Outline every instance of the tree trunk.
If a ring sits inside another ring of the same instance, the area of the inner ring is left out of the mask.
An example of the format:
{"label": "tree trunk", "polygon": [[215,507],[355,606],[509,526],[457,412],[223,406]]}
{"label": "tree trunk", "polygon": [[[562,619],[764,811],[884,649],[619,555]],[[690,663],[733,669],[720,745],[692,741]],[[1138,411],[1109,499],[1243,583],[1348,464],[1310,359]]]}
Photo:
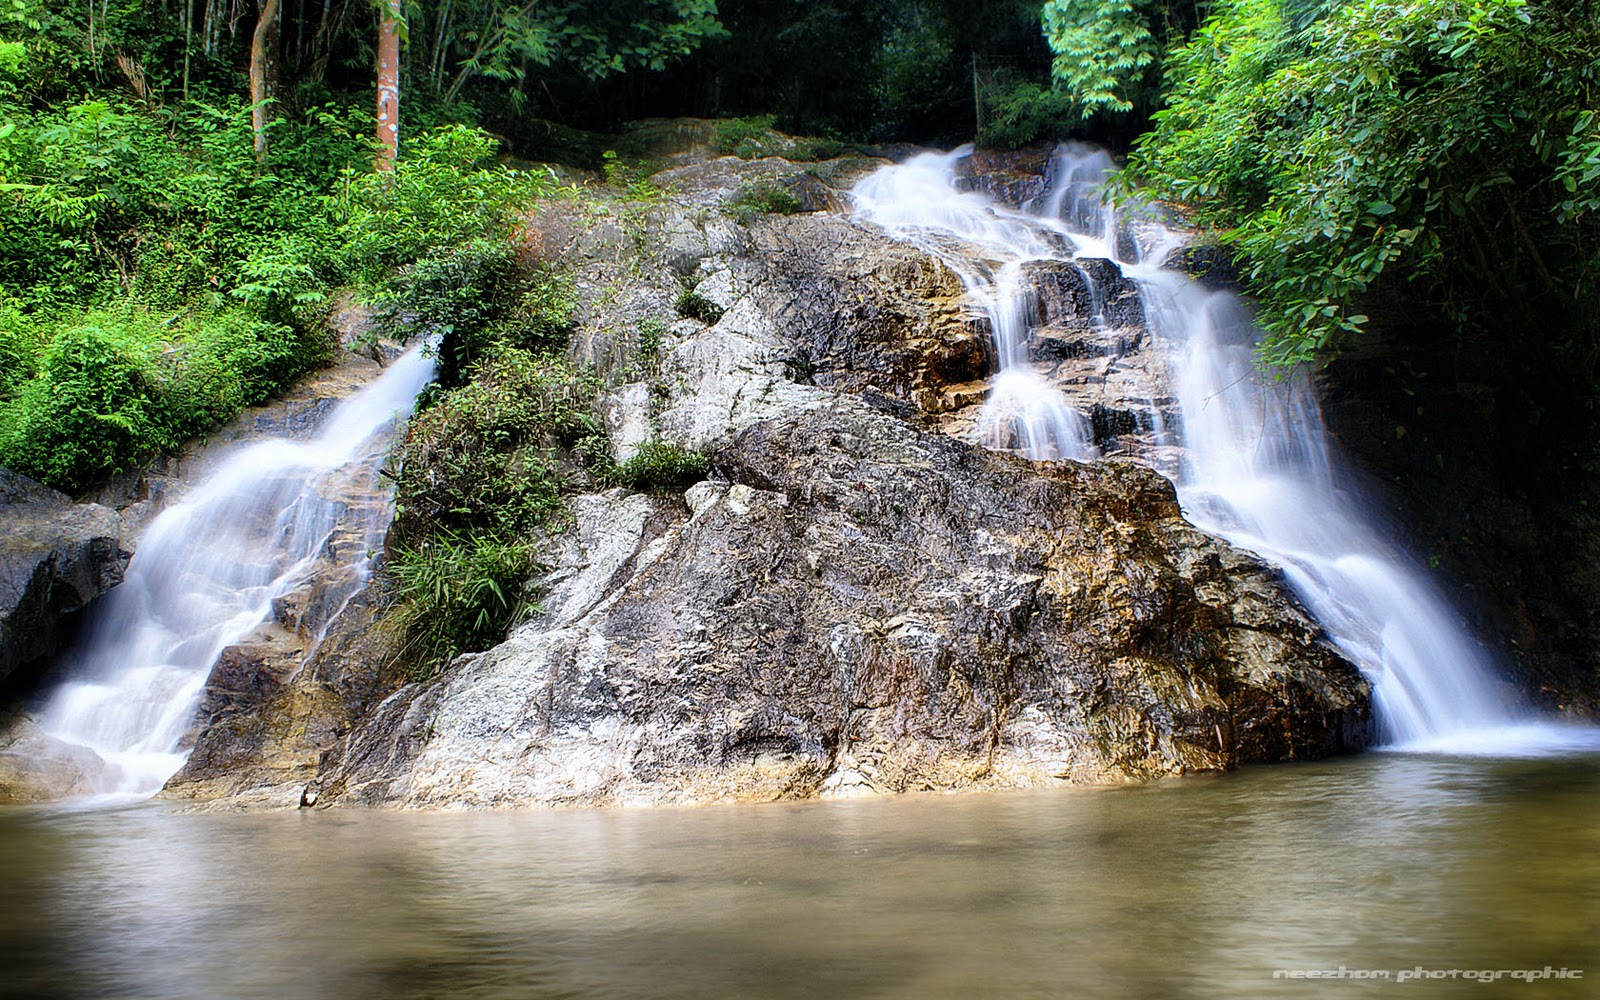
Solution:
{"label": "tree trunk", "polygon": [[268,139],[266,127],[270,119],[269,102],[274,98],[277,85],[279,54],[279,39],[278,18],[281,0],[264,0],[252,39],[249,69],[250,91],[255,148],[258,162],[265,162],[268,149]]}
{"label": "tree trunk", "polygon": [[375,167],[379,170],[392,170],[398,154],[399,130],[400,12],[400,0],[381,0],[377,57],[377,130],[379,146]]}

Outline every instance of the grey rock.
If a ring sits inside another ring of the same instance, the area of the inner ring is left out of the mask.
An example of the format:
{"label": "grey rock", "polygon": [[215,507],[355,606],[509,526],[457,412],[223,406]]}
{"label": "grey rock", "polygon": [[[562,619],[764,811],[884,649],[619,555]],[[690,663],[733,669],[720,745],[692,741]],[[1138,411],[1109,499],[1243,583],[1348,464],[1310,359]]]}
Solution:
{"label": "grey rock", "polygon": [[34,803],[85,794],[95,790],[97,777],[105,768],[105,762],[90,749],[65,743],[43,733],[32,718],[12,713],[0,717],[0,783],[0,804]]}
{"label": "grey rock", "polygon": [[97,504],[77,504],[64,495],[13,472],[0,468],[0,523],[5,527],[0,539],[0,679],[12,674],[18,667],[57,651],[63,619],[89,605],[95,598],[120,582],[130,556],[122,545],[122,522],[115,511]]}
{"label": "grey rock", "polygon": [[673,502],[619,492],[584,499],[573,544],[550,583],[549,613],[489,652],[461,660],[444,678],[399,690],[349,736],[323,776],[321,802],[451,807],[753,800],[924,788],[1023,786],[1061,781],[1115,781],[1354,750],[1371,738],[1367,682],[1333,651],[1267,566],[1184,523],[1168,481],[1138,465],[1031,464],[918,430],[845,397],[746,428],[716,459],[721,482],[696,485],[686,510]]}
{"label": "grey rock", "polygon": [[[994,371],[990,332],[956,275],[936,259],[828,212],[735,221],[719,210],[744,182],[794,176],[793,163],[694,158],[657,178],[675,193],[644,211],[554,206],[536,221],[547,251],[579,273],[579,329],[570,354],[599,368],[610,383],[604,421],[618,457],[647,438],[714,453],[712,476],[676,498],[612,491],[575,498],[572,530],[543,541],[539,615],[492,649],[460,657],[438,676],[419,682],[386,675],[379,627],[358,630],[290,676],[259,649],[243,649],[198,738],[198,761],[168,792],[237,805],[481,808],[748,800],[1135,779],[1355,750],[1372,737],[1368,684],[1331,648],[1270,567],[1183,522],[1170,483],[1148,468],[1124,462],[1031,463],[962,442]],[[1083,261],[1040,268],[1035,356],[1093,418],[1103,443],[1153,455],[1149,430],[1130,423],[1161,364],[1114,264]],[[674,317],[673,302],[688,287],[725,309],[715,324]],[[643,358],[637,331],[646,319],[664,324],[657,357]]]}

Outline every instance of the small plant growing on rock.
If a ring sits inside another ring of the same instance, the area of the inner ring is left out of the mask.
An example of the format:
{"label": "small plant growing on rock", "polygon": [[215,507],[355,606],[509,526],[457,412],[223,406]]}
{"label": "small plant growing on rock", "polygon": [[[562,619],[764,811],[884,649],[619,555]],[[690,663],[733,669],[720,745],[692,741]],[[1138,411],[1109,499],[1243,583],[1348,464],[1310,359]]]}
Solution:
{"label": "small plant growing on rock", "polygon": [[724,310],[714,302],[691,289],[685,289],[674,304],[679,317],[698,320],[709,325],[715,325],[722,317]]}
{"label": "small plant growing on rock", "polygon": [[397,609],[391,622],[401,635],[400,657],[409,663],[414,680],[430,677],[463,652],[486,649],[502,639],[509,627],[539,609],[526,597],[525,583],[537,569],[530,544],[519,541],[502,541],[483,536],[446,531],[415,546],[397,549],[389,568],[396,582]]}
{"label": "small plant growing on rock", "polygon": [[801,204],[790,191],[778,184],[770,182],[752,182],[744,184],[726,206],[727,213],[743,225],[749,225],[758,215],[781,214],[795,214],[802,210]]}
{"label": "small plant growing on rock", "polygon": [[661,343],[667,327],[658,319],[651,317],[641,321],[637,329],[637,351],[626,372],[626,377],[636,379],[652,378],[659,372]]}
{"label": "small plant growing on rock", "polygon": [[643,444],[633,456],[615,468],[607,478],[615,485],[660,495],[677,494],[704,478],[709,468],[709,459],[704,454],[661,442],[651,441]]}
{"label": "small plant growing on rock", "polygon": [[621,160],[615,150],[608,150],[603,153],[602,170],[608,184],[623,190],[628,201],[651,203],[659,200],[666,194],[649,176],[647,167],[642,163],[631,164]]}
{"label": "small plant growing on rock", "polygon": [[771,137],[777,117],[771,115],[727,119],[718,123],[715,128],[712,141],[713,147],[719,154],[737,156],[743,159],[751,159],[763,155],[763,140]]}

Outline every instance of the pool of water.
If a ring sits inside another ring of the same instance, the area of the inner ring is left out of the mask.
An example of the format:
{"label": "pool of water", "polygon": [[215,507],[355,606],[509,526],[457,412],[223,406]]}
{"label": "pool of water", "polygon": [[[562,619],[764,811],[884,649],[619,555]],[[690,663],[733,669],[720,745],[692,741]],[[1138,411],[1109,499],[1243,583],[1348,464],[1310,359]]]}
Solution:
{"label": "pool of water", "polygon": [[[233,815],[179,814],[157,802],[114,811],[0,811],[0,997],[365,998],[1150,998],[1365,995],[1583,997],[1600,995],[1600,756],[1510,760],[1388,754],[1130,787],[679,809],[462,814],[331,812]],[[1584,979],[1477,982],[1461,972],[1586,969]],[[1388,972],[1389,980],[1292,981],[1285,973]]]}

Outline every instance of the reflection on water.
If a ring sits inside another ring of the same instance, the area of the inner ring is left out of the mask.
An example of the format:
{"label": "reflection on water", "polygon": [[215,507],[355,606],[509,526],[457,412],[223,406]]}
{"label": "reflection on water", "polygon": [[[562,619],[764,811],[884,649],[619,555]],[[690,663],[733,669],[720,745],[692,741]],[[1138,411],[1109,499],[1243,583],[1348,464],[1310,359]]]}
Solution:
{"label": "reflection on water", "polygon": [[[113,812],[12,811],[0,814],[0,997],[366,998],[1069,997],[1187,998],[1402,993],[1406,996],[1596,996],[1600,980],[1600,758],[1493,761],[1384,754],[1326,764],[1254,769],[1228,776],[1124,788],[674,810],[463,814],[341,813],[199,816],[146,806]],[[1273,969],[1336,969],[1587,967],[1586,980],[1536,983],[1292,983],[1271,978]]]}

